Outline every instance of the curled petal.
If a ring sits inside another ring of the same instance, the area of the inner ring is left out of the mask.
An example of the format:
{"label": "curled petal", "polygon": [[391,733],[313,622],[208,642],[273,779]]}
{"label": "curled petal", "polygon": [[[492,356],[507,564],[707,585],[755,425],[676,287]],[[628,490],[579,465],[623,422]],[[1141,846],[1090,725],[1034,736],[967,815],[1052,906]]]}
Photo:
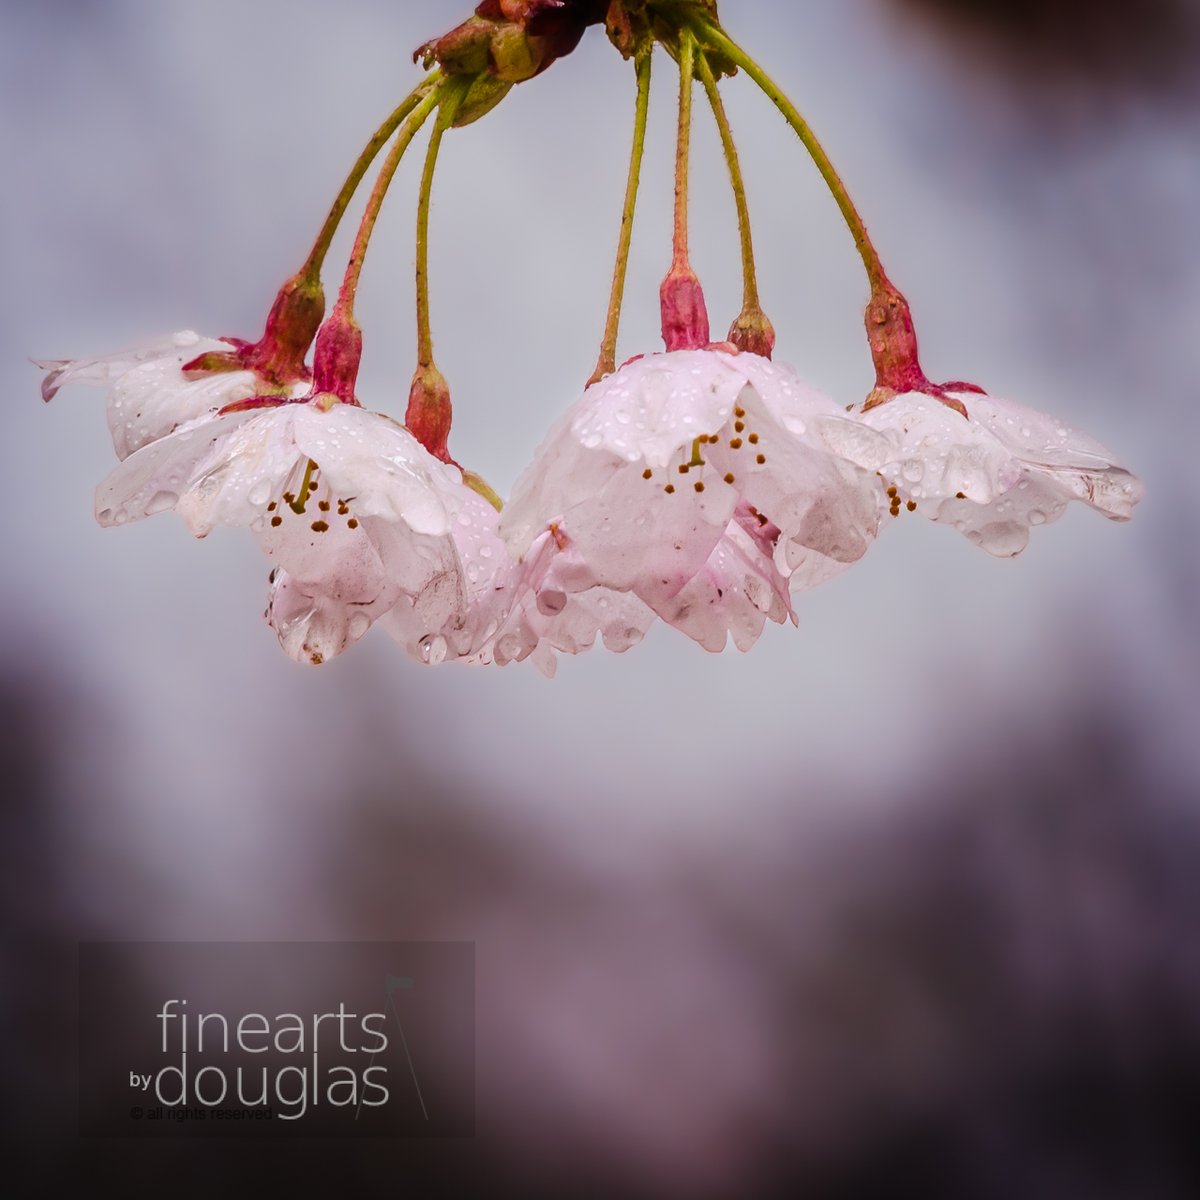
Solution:
{"label": "curled petal", "polygon": [[891,491],[894,514],[904,507],[959,530],[975,544],[997,557],[1013,557],[1027,546],[1031,528],[1058,520],[1071,500],[1079,500],[1117,522],[1127,520],[1144,493],[1143,485],[1098,442],[1051,417],[1021,405],[982,394],[962,394],[971,414],[967,422],[933,396],[908,392],[860,415],[861,420],[889,438],[893,446],[891,459],[879,471]]}
{"label": "curled petal", "polygon": [[108,388],[107,416],[116,454],[123,459],[145,446],[198,419],[217,414],[224,407],[250,398],[267,387],[252,371],[236,371],[190,379],[183,373],[183,365],[200,354],[229,350],[223,342],[185,331],[148,345],[112,355],[86,360],[37,364],[48,370],[42,384],[43,399],[50,401],[62,387],[78,383]]}

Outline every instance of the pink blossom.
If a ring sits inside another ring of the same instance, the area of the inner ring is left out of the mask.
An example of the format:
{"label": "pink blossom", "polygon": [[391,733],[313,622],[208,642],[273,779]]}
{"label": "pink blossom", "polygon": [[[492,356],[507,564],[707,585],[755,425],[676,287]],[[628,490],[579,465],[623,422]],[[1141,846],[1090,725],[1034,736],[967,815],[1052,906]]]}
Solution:
{"label": "pink blossom", "polygon": [[1145,492],[1141,481],[1113,461],[1113,454],[1099,443],[1054,418],[1018,404],[979,393],[948,393],[969,413],[966,418],[939,397],[909,391],[854,416],[866,426],[888,438],[892,448],[879,470],[892,498],[893,514],[905,509],[960,530],[972,542],[995,556],[1012,557],[1027,547],[1031,527],[1057,521],[1071,500],[1079,500],[1115,521],[1126,521]]}
{"label": "pink blossom", "polygon": [[[803,384],[792,368],[751,355],[704,350],[659,354],[633,361],[591,388],[557,423],[517,485],[500,529],[515,557],[526,560],[533,552],[570,555],[570,570],[555,588],[556,569],[548,566],[533,585],[539,614],[572,627],[569,645],[590,646],[601,625],[587,626],[596,613],[566,603],[559,614],[546,612],[545,593],[571,597],[597,590],[629,596],[712,651],[722,650],[730,633],[743,651],[755,642],[766,620],[794,619],[787,593],[822,582],[862,557],[878,529],[882,495],[873,468],[863,465],[886,450],[885,439],[847,418],[832,401]],[[829,449],[831,440],[855,448],[854,463]],[[543,537],[550,528],[556,533],[551,546]]]}
{"label": "pink blossom", "polygon": [[286,651],[297,660],[320,663],[342,651],[364,634],[374,620],[401,606],[425,634],[439,631],[465,607],[468,588],[452,531],[461,508],[474,496],[462,483],[459,469],[436,461],[404,428],[385,417],[354,406],[316,402],[229,414],[192,423],[130,455],[97,490],[96,512],[101,525],[118,525],[173,508],[196,537],[204,537],[218,525],[249,527],[280,573],[275,575],[267,614]]}

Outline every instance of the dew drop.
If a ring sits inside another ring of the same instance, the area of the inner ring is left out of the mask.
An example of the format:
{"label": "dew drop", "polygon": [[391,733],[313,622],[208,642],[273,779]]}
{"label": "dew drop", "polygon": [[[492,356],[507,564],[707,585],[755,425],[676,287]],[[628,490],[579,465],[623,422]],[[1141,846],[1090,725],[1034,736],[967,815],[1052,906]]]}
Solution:
{"label": "dew drop", "polygon": [[175,492],[164,490],[158,490],[145,506],[145,515],[153,515],[173,508],[179,499]]}
{"label": "dew drop", "polygon": [[422,661],[430,665],[438,665],[445,661],[448,649],[446,640],[439,635],[427,635],[418,642]]}

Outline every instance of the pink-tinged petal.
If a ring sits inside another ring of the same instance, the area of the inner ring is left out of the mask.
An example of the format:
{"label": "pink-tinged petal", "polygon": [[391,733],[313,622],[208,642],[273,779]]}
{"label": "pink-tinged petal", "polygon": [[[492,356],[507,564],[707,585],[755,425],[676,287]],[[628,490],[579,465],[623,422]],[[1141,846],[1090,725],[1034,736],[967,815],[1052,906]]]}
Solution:
{"label": "pink-tinged petal", "polygon": [[[574,544],[575,553],[589,567],[594,583],[619,591],[631,591],[651,605],[675,595],[708,559],[733,516],[738,494],[712,472],[689,471],[674,494],[665,494],[662,482],[644,479],[638,468],[626,468],[609,481],[599,494],[565,513],[560,526]],[[696,492],[696,483],[703,483],[704,491]]]}
{"label": "pink-tinged petal", "polygon": [[830,453],[823,444],[789,431],[753,388],[747,387],[738,400],[745,417],[730,431],[723,431],[720,439],[707,452],[716,470],[731,476],[741,499],[780,529],[783,540],[848,564],[861,558],[877,534],[879,521],[879,488],[876,476]]}
{"label": "pink-tinged petal", "polygon": [[499,665],[529,659],[549,678],[556,670],[554,652],[576,655],[592,648],[599,636],[608,650],[620,654],[639,642],[655,619],[655,613],[635,595],[584,583],[590,573],[561,531],[546,531],[539,537],[519,569],[514,589],[516,601],[492,645],[494,660]]}
{"label": "pink-tinged petal", "polygon": [[903,499],[934,505],[959,493],[980,504],[988,503],[1015,485],[1020,473],[1010,453],[983,424],[966,419],[933,397],[920,393],[905,393],[859,416],[864,424],[890,437],[894,447],[891,459],[880,470],[888,484],[899,488]]}
{"label": "pink-tinged petal", "polygon": [[843,411],[831,398],[804,381],[790,365],[747,353],[734,355],[718,352],[716,357],[738,373],[760,398],[762,403],[780,423],[793,433],[804,435],[814,418],[842,415]]}
{"label": "pink-tinged petal", "polygon": [[586,450],[606,450],[629,463],[638,463],[656,469],[670,464],[678,450],[699,436],[717,429],[726,421],[745,382],[745,375],[727,362],[729,357],[702,351],[683,351],[645,357],[619,370],[588,389],[572,411],[569,427],[572,438]]}
{"label": "pink-tinged petal", "polygon": [[779,624],[796,619],[789,595],[787,579],[775,567],[769,541],[761,537],[761,529],[751,515],[744,511],[730,526],[705,565],[673,599],[657,607],[658,616],[715,654],[724,650],[729,635],[738,649],[745,653],[757,642],[768,618]]}
{"label": "pink-tinged petal", "polygon": [[296,661],[304,664],[319,665],[341,654],[364,635],[372,624],[373,614],[359,606],[341,601],[317,587],[300,583],[282,570],[273,576],[266,615],[268,622],[275,631],[283,650]]}
{"label": "pink-tinged petal", "polygon": [[376,516],[405,523],[416,533],[446,537],[465,493],[457,469],[438,462],[406,431],[383,416],[343,405],[326,412],[316,405],[292,405],[256,413],[238,413],[195,423],[141,449],[113,472],[98,491],[97,514],[101,524],[118,524],[175,506],[193,534],[202,537],[218,525],[249,526],[264,516],[270,503],[278,504],[285,489],[299,494],[308,461],[315,462],[333,499],[351,502],[358,518]]}
{"label": "pink-tinged petal", "polygon": [[[497,530],[498,512],[473,491],[463,498],[462,508],[451,532],[454,555],[453,570],[445,574],[442,587],[431,589],[422,602],[411,606],[396,605],[385,620],[385,629],[418,661],[433,664],[449,661],[487,665],[493,660],[493,642],[511,610],[516,569]],[[446,585],[453,580],[458,586],[453,595]]]}
{"label": "pink-tinged petal", "polygon": [[42,384],[43,399],[50,400],[64,385],[87,384],[108,388],[107,418],[117,456],[122,459],[148,444],[197,419],[216,415],[221,408],[256,395],[265,386],[251,371],[238,371],[189,379],[182,370],[183,364],[203,353],[228,350],[227,344],[186,331],[135,349],[100,358],[58,363],[39,363],[49,371]]}
{"label": "pink-tinged petal", "polygon": [[938,523],[950,525],[987,552],[999,557],[1013,557],[1027,546],[1031,528],[1058,520],[1071,500],[1080,500],[1114,520],[1128,520],[1145,491],[1141,482],[1124,468],[1116,465],[1110,452],[1098,442],[1051,417],[1015,403],[980,394],[963,393],[958,396],[968,411],[968,419],[924,393],[905,393],[857,417],[890,438],[894,447],[892,459],[879,472],[892,491],[894,514],[908,508]]}
{"label": "pink-tinged petal", "polygon": [[543,529],[561,517],[582,498],[599,492],[611,478],[626,469],[664,471],[690,452],[695,439],[716,429],[727,419],[745,378],[712,353],[697,351],[652,356],[632,361],[589,389],[556,424],[537,451],[532,466],[519,478],[502,518],[501,530],[514,555],[521,556]]}
{"label": "pink-tinged petal", "polygon": [[347,405],[336,405],[328,412],[316,405],[298,405],[285,410],[292,422],[293,436],[298,452],[318,463],[332,489],[347,498],[353,495],[355,512],[404,522],[417,532],[441,537],[450,532],[464,495],[460,470],[434,459],[406,429],[384,416]]}
{"label": "pink-tinged petal", "polygon": [[1035,490],[1055,491],[1066,501],[1076,499],[1096,509],[1112,520],[1131,520],[1133,507],[1144,497],[1144,484],[1126,469],[1116,464],[1112,453],[1098,441],[1047,415],[1011,402],[987,396],[971,396],[970,401],[972,419],[986,426],[1023,466],[1024,476]]}
{"label": "pink-tinged petal", "polygon": [[237,415],[198,423],[147,445],[122,462],[97,488],[95,509],[98,522],[105,526],[119,525],[174,508],[192,485],[203,464],[213,460],[214,449],[247,418]]}

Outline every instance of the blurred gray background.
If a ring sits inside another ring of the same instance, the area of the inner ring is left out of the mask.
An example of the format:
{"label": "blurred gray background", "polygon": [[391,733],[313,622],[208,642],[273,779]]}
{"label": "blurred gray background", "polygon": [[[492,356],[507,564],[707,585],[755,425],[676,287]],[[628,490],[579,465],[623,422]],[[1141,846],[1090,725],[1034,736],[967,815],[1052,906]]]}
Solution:
{"label": "blurred gray background", "polygon": [[[92,492],[113,462],[99,393],[77,388],[42,406],[33,359],[101,354],[177,328],[256,337],[276,286],[297,267],[359,146],[416,79],[409,52],[468,11],[434,0],[5,0],[0,9],[0,376],[13,424],[0,442],[4,490],[0,727],[4,1126],[28,1152],[11,1159],[29,1195],[108,1177],[131,1193],[409,1188],[419,1194],[725,1196],[1185,1197],[1200,1186],[1188,1107],[1200,1101],[1200,943],[1196,453],[1200,299],[1197,11],[1191,3],[988,4],[982,0],[725,0],[723,19],[804,110],[842,171],[919,323],[926,369],[1060,415],[1106,443],[1149,487],[1131,526],[1073,509],[1015,561],[994,561],[948,530],[902,519],[852,572],[799,600],[800,629],[770,627],[753,653],[710,656],[665,627],[627,655],[566,658],[550,684],[531,668],[422,670],[378,632],[331,666],[304,671],[283,657],[261,618],[267,570],[249,536],[226,530],[196,544],[170,516],[107,532],[92,521]],[[72,1116],[75,942],[99,939],[471,939],[477,944],[478,1137],[468,1145],[209,1149],[78,1142]],[[594,29],[577,52],[446,143],[435,193],[432,252],[435,340],[457,404],[452,451],[504,493],[591,370],[602,327],[630,138],[632,72]],[[861,267],[814,170],[770,105],[741,77],[726,92],[747,175],[766,305],[779,333],[778,356],[847,404],[868,390]],[[386,205],[361,292],[364,404],[401,416],[412,365],[413,155]],[[656,286],[668,263],[675,78],[660,56],[621,355],[657,349]],[[698,106],[693,249],[717,331],[740,305],[736,228],[716,135]],[[348,248],[348,229],[331,256],[332,285]]]}

